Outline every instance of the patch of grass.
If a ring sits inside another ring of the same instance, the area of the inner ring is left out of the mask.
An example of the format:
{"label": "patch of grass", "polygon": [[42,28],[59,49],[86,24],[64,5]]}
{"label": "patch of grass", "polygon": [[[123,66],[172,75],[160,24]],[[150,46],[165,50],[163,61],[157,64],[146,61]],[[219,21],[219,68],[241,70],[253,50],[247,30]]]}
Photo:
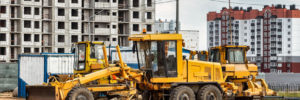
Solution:
{"label": "patch of grass", "polygon": [[278,96],[291,97],[300,97],[300,91],[292,92],[281,91],[276,93],[278,93]]}

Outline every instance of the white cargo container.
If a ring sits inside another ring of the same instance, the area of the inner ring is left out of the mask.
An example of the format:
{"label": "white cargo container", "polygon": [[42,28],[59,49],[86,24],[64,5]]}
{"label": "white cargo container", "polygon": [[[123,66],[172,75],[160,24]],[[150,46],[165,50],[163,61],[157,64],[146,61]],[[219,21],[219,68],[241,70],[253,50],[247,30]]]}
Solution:
{"label": "white cargo container", "polygon": [[57,53],[46,53],[42,54],[34,55],[29,54],[25,54],[19,55],[19,60],[18,65],[19,63],[18,78],[18,96],[21,97],[26,97],[26,85],[40,85],[45,82],[47,82],[49,75],[54,75],[69,74],[73,74],[74,62],[74,54],[70,54],[62,53],[63,54]]}

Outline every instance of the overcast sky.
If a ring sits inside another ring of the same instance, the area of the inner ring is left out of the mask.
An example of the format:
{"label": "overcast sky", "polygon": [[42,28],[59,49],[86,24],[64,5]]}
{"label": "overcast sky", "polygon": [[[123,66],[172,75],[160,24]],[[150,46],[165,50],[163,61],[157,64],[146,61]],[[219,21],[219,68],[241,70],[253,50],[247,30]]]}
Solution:
{"label": "overcast sky", "polygon": [[[206,36],[207,32],[206,21],[206,14],[211,11],[215,11],[219,12],[222,8],[223,7],[228,7],[228,3],[225,1],[229,1],[227,0],[179,0],[180,2],[180,15],[181,29],[186,30],[199,30],[200,32],[200,48],[201,50],[205,50],[207,46]],[[265,5],[280,4],[285,4],[288,9],[290,4],[296,4],[296,8],[300,8],[300,0],[231,0],[232,4],[231,3],[232,7],[238,6],[243,8],[252,7],[255,9],[262,9],[264,4]],[[175,21],[176,15],[175,10],[176,2],[160,3],[158,2],[168,1],[172,1],[170,0],[157,0],[155,1],[159,3],[157,4],[156,5],[156,19],[169,19],[167,20],[174,19]]]}

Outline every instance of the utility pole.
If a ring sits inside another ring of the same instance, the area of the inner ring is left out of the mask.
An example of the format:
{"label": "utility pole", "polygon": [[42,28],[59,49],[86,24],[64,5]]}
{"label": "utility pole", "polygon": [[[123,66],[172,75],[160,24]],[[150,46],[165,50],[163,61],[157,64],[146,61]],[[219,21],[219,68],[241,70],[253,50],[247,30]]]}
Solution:
{"label": "utility pole", "polygon": [[179,32],[179,0],[176,0],[176,34],[180,33]]}
{"label": "utility pole", "polygon": [[231,40],[230,44],[233,45],[234,45],[232,35],[232,29],[231,16],[231,1],[229,0],[229,31],[231,36]]}

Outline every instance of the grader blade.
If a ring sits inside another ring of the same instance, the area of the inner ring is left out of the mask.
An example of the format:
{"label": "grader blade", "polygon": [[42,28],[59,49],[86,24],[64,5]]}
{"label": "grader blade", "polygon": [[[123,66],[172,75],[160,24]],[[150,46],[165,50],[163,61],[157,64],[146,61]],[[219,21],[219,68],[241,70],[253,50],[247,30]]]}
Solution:
{"label": "grader blade", "polygon": [[28,96],[27,96],[26,100],[57,100],[57,97],[55,97],[59,95],[56,95],[55,91],[56,91],[54,86],[26,86],[26,91]]}

